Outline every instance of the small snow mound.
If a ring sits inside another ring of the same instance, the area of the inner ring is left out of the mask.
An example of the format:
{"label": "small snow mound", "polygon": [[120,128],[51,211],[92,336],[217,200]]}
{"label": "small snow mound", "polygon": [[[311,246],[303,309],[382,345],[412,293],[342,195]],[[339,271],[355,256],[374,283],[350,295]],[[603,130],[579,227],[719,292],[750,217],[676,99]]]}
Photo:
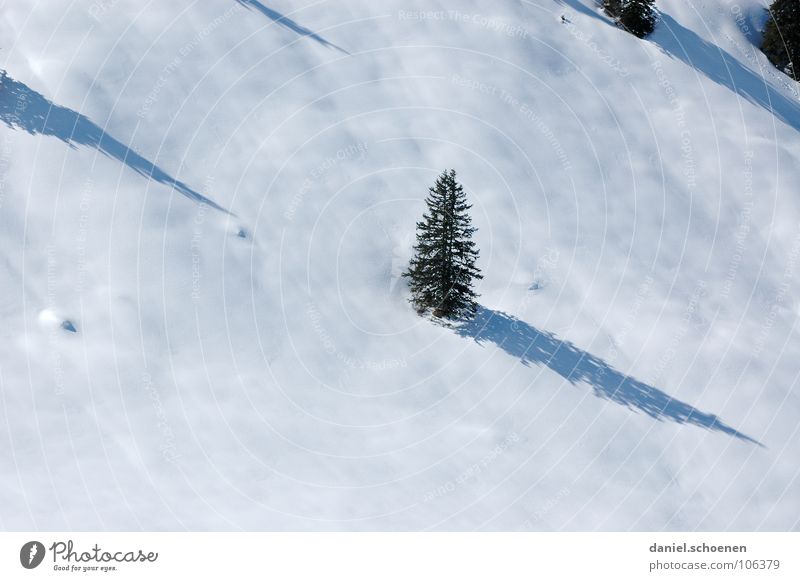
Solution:
{"label": "small snow mound", "polygon": [[38,322],[42,327],[47,328],[52,328],[58,325],[61,320],[55,312],[51,309],[43,309],[39,314],[37,318]]}
{"label": "small snow mound", "polygon": [[59,315],[55,310],[49,308],[41,310],[37,318],[37,320],[41,327],[48,330],[61,329],[73,333],[77,333],[77,329],[75,325],[71,320]]}

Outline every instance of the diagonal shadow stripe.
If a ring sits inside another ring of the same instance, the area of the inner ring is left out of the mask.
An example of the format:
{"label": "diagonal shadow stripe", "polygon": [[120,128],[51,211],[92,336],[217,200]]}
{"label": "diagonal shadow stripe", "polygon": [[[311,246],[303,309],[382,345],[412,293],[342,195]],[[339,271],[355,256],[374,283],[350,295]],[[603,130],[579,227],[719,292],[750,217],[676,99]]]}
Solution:
{"label": "diagonal shadow stripe", "polygon": [[269,19],[301,36],[309,37],[322,45],[339,51],[345,54],[351,54],[342,48],[336,45],[284,15],[266,6],[257,0],[235,0],[241,5],[249,9],[258,11]]}
{"label": "diagonal shadow stripe", "polygon": [[756,73],[719,46],[709,43],[691,30],[682,26],[668,14],[661,13],[657,29],[648,39],[658,46],[668,55],[681,61],[700,72],[714,82],[725,87],[740,97],[753,104],[763,108],[794,129],[800,129],[800,103],[787,97],[772,85],[764,75]]}
{"label": "diagonal shadow stripe", "polygon": [[510,355],[519,359],[525,365],[545,365],[573,384],[584,383],[590,385],[597,396],[646,414],[655,419],[694,425],[708,430],[717,431],[763,447],[759,442],[722,422],[717,416],[700,411],[654,387],[623,374],[601,359],[550,333],[542,331],[508,314],[480,307],[474,319],[463,322],[455,328],[458,335],[472,339],[478,343],[491,342]]}
{"label": "diagonal shadow stripe", "polygon": [[114,138],[85,116],[73,110],[55,104],[36,91],[10,77],[3,71],[0,77],[0,120],[13,129],[21,129],[33,135],[38,134],[56,137],[72,147],[83,145],[95,148],[104,154],[124,164],[141,175],[171,187],[191,200],[230,214],[226,209],[171,176],[159,167]]}

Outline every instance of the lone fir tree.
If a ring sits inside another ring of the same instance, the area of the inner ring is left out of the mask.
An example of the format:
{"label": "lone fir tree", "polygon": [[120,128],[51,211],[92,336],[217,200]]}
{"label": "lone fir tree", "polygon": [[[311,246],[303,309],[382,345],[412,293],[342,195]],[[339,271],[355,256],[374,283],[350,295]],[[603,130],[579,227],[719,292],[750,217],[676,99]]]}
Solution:
{"label": "lone fir tree", "polygon": [[467,203],[466,195],[462,187],[456,180],[456,171],[450,170],[442,173],[437,179],[434,187],[430,188],[426,200],[427,210],[421,222],[417,222],[417,239],[409,269],[402,275],[408,278],[412,295],[411,302],[420,314],[431,308],[434,316],[453,319],[471,317],[477,309],[477,295],[473,288],[473,280],[483,278],[476,264],[479,252],[471,238],[476,229],[471,224],[471,218],[468,212],[472,206]]}

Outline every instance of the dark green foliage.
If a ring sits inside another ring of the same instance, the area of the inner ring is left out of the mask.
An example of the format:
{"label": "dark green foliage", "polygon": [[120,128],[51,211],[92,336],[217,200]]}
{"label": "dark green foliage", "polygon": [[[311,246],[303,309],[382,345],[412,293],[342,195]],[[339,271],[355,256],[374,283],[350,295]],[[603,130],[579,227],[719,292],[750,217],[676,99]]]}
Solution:
{"label": "dark green foliage", "polygon": [[627,0],[622,8],[619,19],[620,24],[631,33],[640,38],[644,38],[654,30],[656,22],[656,14],[654,6],[654,0]]}
{"label": "dark green foliage", "polygon": [[796,80],[800,80],[800,2],[796,0],[776,0],[769,9],[770,16],[767,23],[763,38],[762,49],[769,59],[777,68]]}
{"label": "dark green foliage", "polygon": [[478,296],[472,288],[473,280],[483,278],[476,264],[479,253],[471,238],[476,229],[471,226],[471,219],[468,212],[472,206],[467,203],[466,195],[461,185],[457,183],[455,170],[442,172],[426,199],[427,210],[421,222],[417,222],[417,239],[409,269],[402,275],[408,278],[412,295],[411,302],[420,314],[432,308],[434,316],[455,319],[470,317],[475,313],[477,306],[476,300]]}
{"label": "dark green foliage", "polygon": [[608,14],[616,19],[620,16],[622,8],[622,0],[603,0],[603,6],[605,10]]}
{"label": "dark green foliage", "polygon": [[656,11],[654,5],[656,0],[603,0],[603,6],[606,12],[628,31],[640,38],[644,38],[654,30],[657,19]]}

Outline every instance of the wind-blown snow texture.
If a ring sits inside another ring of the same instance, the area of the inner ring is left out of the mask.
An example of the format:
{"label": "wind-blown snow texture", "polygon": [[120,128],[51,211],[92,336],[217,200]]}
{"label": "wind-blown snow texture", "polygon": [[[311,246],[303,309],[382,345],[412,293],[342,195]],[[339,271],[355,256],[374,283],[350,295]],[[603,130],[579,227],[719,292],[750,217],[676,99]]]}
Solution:
{"label": "wind-blown snow texture", "polygon": [[[800,245],[800,108],[795,85],[771,66],[756,48],[766,0],[661,0],[657,32],[644,42],[616,28],[590,0],[477,2],[331,0],[313,3],[242,0],[146,3],[123,0],[32,3],[20,0],[3,4],[0,111],[0,529],[519,530],[795,530],[800,529],[800,408],[798,340]],[[443,169],[453,167],[470,196],[481,255],[481,311],[469,325],[438,325],[413,313],[403,278],[427,189]]]}

